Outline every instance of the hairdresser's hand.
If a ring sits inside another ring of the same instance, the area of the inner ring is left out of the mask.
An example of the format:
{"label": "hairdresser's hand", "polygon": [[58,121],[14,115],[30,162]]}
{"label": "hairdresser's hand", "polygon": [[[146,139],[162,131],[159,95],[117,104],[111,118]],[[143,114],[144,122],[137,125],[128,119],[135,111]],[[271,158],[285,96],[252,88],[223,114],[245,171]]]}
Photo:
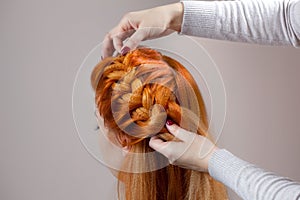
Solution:
{"label": "hairdresser's hand", "polygon": [[[131,12],[125,15],[121,20],[118,25],[109,32],[105,37],[103,41],[103,45],[101,54],[103,58],[110,56],[116,50],[120,53],[124,55],[129,51],[136,48],[140,42],[144,40],[157,38],[168,35],[175,31],[180,31],[181,27],[183,11],[183,7],[182,3],[177,3],[135,12]],[[123,40],[128,39],[125,41]]]}
{"label": "hairdresser's hand", "polygon": [[169,126],[168,124],[173,124],[168,121],[167,125],[168,130],[176,137],[183,141],[179,142],[171,141],[165,142],[155,136],[152,137],[149,144],[152,148],[159,152],[168,158],[170,163],[174,165],[177,165],[181,167],[195,170],[207,172],[208,170],[208,162],[211,156],[218,148],[207,138],[185,130],[181,128],[175,124]]}

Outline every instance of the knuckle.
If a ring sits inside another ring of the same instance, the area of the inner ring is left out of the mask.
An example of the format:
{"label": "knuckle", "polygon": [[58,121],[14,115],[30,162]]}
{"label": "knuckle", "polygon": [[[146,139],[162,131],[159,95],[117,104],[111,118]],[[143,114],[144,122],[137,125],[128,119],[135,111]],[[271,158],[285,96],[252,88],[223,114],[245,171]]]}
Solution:
{"label": "knuckle", "polygon": [[173,165],[177,164],[176,163],[176,159],[172,158],[169,158],[169,163]]}
{"label": "knuckle", "polygon": [[109,32],[105,35],[105,39],[106,38],[109,40],[113,39],[112,38],[112,34],[113,33]]}
{"label": "knuckle", "polygon": [[129,19],[130,19],[133,14],[133,12],[128,12],[124,14],[122,18],[122,21],[126,20],[125,21]]}

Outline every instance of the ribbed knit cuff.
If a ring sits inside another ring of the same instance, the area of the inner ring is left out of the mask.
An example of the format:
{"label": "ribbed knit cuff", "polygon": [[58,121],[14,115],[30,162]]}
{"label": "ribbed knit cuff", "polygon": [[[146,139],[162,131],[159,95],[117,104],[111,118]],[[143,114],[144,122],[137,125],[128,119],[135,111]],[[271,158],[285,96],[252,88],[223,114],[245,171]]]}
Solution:
{"label": "ribbed knit cuff", "polygon": [[248,166],[253,165],[240,159],[235,156],[228,151],[224,149],[218,149],[218,150],[214,152],[209,161],[208,166],[208,171],[211,176],[215,179],[221,182],[232,189],[235,190],[236,186],[241,170]]}
{"label": "ribbed knit cuff", "polygon": [[291,1],[291,5],[292,4],[290,9],[291,9],[289,18],[290,16],[291,24],[293,25],[292,30],[294,30],[295,37],[294,35],[294,38],[292,34],[291,39],[291,43],[292,43],[294,47],[300,48],[300,1]]}
{"label": "ribbed knit cuff", "polygon": [[184,10],[183,15],[183,19],[181,28],[181,32],[178,34],[182,34],[196,36],[202,37],[200,36],[209,36],[212,32],[213,34],[216,27],[216,7],[215,2],[201,1],[181,1],[183,4]]}

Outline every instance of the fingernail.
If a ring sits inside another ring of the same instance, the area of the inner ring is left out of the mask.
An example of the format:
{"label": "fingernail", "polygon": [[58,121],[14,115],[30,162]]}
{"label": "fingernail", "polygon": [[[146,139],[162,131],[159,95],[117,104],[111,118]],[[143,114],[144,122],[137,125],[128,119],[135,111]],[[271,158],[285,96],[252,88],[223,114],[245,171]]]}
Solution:
{"label": "fingernail", "polygon": [[123,56],[127,54],[130,50],[130,48],[126,46],[125,46],[121,49],[121,53]]}
{"label": "fingernail", "polygon": [[168,126],[169,124],[169,126],[174,124],[174,122],[172,120],[168,119],[166,123]]}

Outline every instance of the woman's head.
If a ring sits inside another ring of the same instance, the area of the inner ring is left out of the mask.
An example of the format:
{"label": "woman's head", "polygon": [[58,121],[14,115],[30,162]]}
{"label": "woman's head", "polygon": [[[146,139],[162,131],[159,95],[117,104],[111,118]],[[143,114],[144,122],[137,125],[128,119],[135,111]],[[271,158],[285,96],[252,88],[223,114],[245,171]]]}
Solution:
{"label": "woman's head", "polygon": [[[177,140],[168,131],[165,126],[166,120],[171,119],[182,127],[190,131],[206,136],[208,127],[206,112],[203,100],[200,92],[191,74],[177,61],[161,54],[155,50],[147,48],[140,48],[130,52],[125,56],[120,56],[113,58],[108,58],[100,62],[94,69],[91,76],[91,83],[95,93],[95,102],[101,116],[104,120],[105,125],[109,131],[109,138],[116,143],[129,149],[129,152],[138,153],[144,155],[149,152],[153,151],[149,146],[149,137],[156,135],[165,140]],[[160,199],[156,193],[152,194],[145,191],[152,189],[154,193],[159,191],[165,199],[172,199],[170,192],[174,192],[175,198],[187,198],[192,191],[193,184],[201,184],[205,186],[212,186],[214,185],[224,192],[224,188],[212,181],[208,175],[201,175],[203,181],[193,180],[195,174],[201,174],[174,166],[170,165],[165,168],[156,171],[148,172],[144,172],[137,174],[120,172],[118,177],[125,185],[126,195],[126,199],[139,199],[143,193],[149,193],[149,199]],[[143,157],[127,156],[123,166],[127,168],[143,168],[150,165],[159,165],[161,158],[154,156],[143,159]],[[210,188],[208,193],[201,193],[201,198],[206,197],[212,197],[216,188]],[[137,183],[145,181],[152,184],[151,186]],[[160,187],[155,186],[160,182]],[[176,188],[171,187],[181,187],[181,189]]]}
{"label": "woman's head", "polygon": [[194,80],[187,70],[178,62],[151,49],[145,48],[140,48],[125,55],[114,58],[109,58],[98,64],[95,68],[92,74],[92,85],[96,93],[95,96],[96,105],[99,110],[100,115],[103,117],[106,127],[112,131],[118,136],[118,140],[122,146],[130,146],[154,135],[158,135],[165,140],[173,139],[172,135],[168,133],[165,124],[167,118],[171,119],[185,128],[203,135],[206,135],[207,123],[206,112],[201,95]]}

